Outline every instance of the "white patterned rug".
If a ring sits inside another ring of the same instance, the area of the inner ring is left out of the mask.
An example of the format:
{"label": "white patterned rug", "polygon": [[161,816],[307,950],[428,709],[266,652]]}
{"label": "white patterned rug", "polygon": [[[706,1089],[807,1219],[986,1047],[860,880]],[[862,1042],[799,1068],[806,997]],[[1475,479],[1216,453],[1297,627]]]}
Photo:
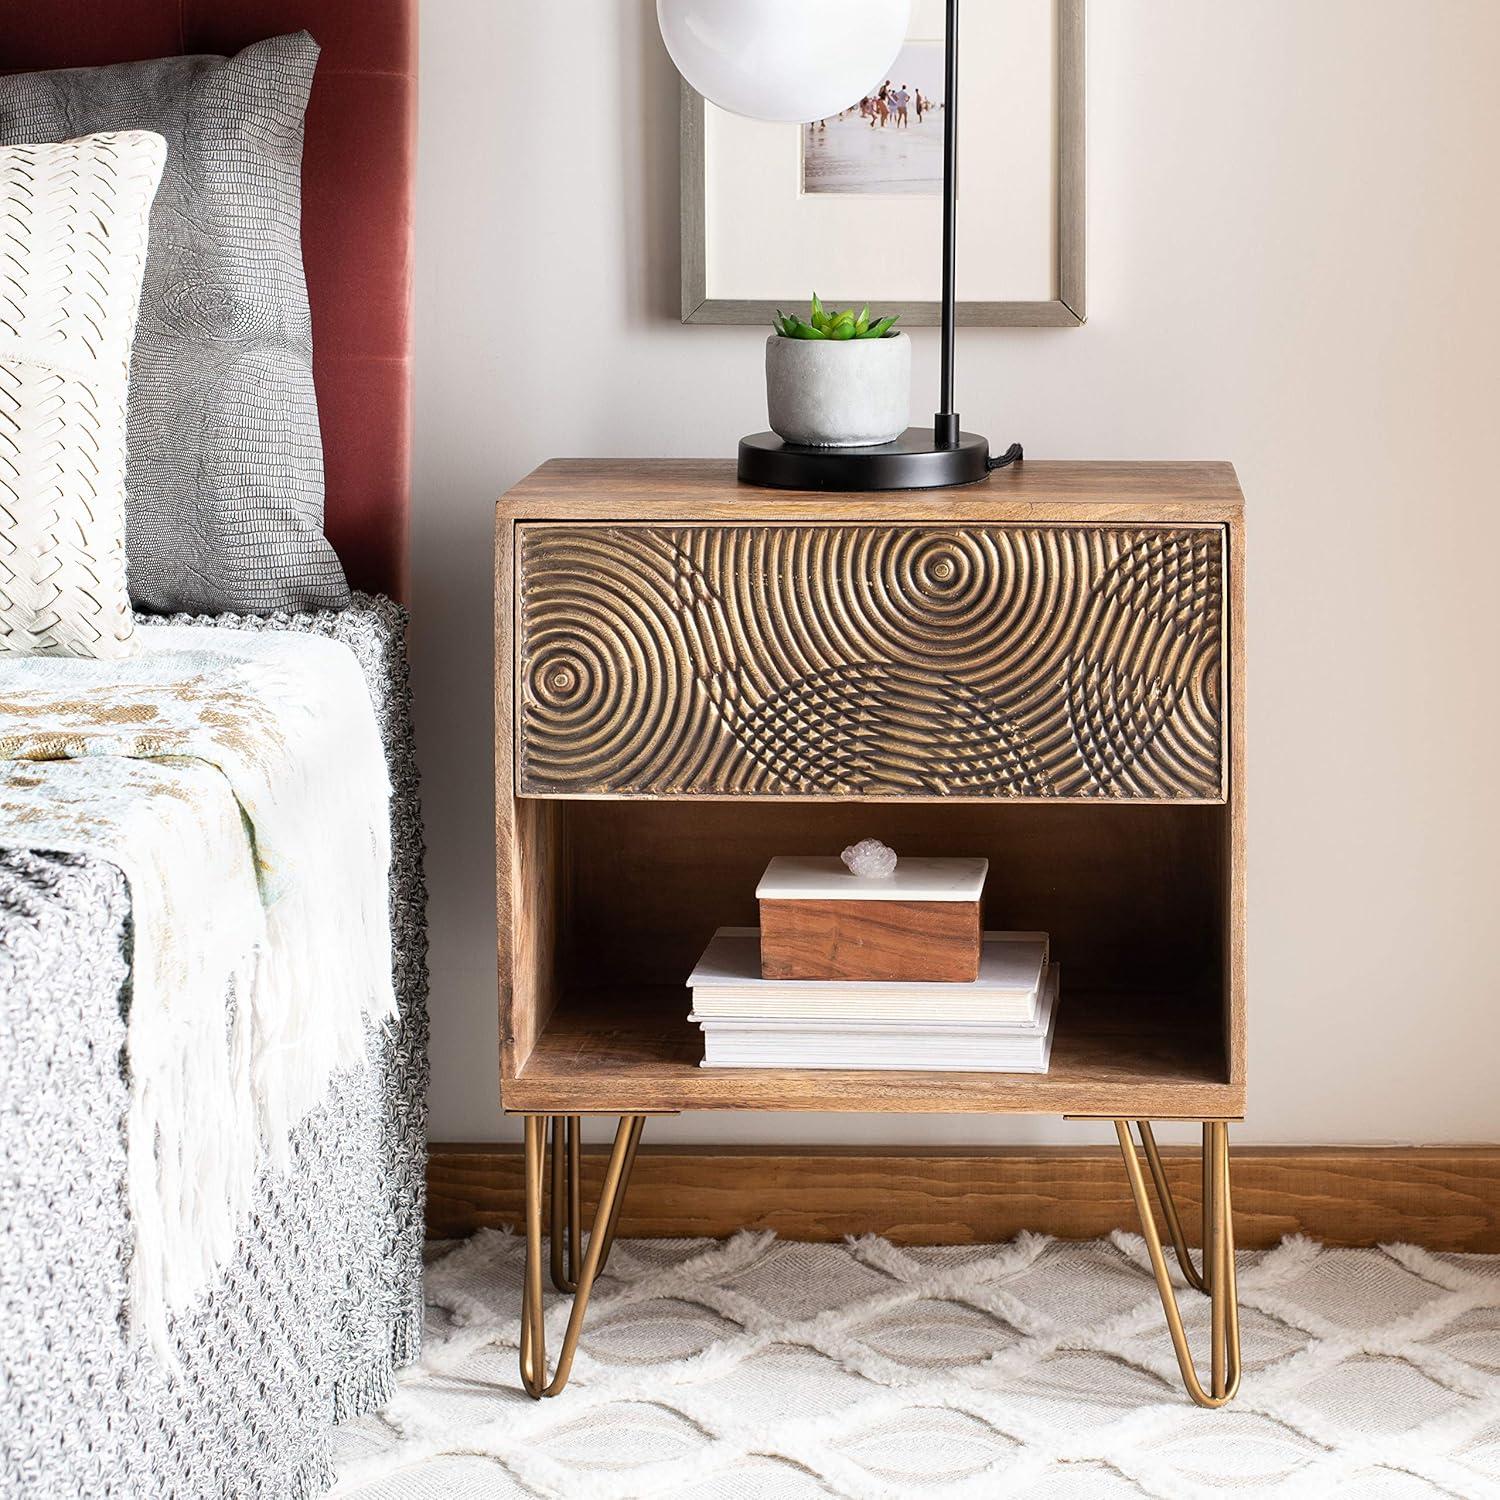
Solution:
{"label": "white patterned rug", "polygon": [[[338,1495],[370,1500],[552,1496],[576,1500],[727,1500],[731,1497],[1034,1497],[1038,1500],[1219,1496],[1500,1497],[1500,1257],[1437,1256],[1412,1247],[1332,1252],[1300,1238],[1239,1260],[1245,1375],[1238,1402],[1218,1414],[1196,1410],[1183,1393],[1140,1238],[1077,1244],[1028,1235],[1004,1246],[901,1250],[873,1237],[842,1245],[805,1245],[747,1231],[728,1241],[620,1241],[595,1292],[571,1386],[558,1398],[535,1404],[520,1392],[516,1368],[523,1244],[511,1235],[485,1231],[429,1267],[427,1354],[383,1413],[340,1429]],[[1181,1291],[1194,1348],[1207,1347],[1207,1299]],[[570,1299],[549,1298],[548,1341],[555,1358]]]}

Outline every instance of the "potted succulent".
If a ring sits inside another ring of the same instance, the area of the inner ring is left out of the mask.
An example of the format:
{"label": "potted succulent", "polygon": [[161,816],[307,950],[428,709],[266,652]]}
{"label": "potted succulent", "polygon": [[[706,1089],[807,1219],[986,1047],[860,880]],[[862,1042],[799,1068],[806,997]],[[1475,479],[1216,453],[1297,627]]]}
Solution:
{"label": "potted succulent", "polygon": [[769,418],[772,429],[786,442],[814,446],[842,447],[871,446],[893,441],[908,427],[910,407],[910,341],[893,327],[899,314],[871,320],[868,304],[861,313],[825,309],[816,295],[812,296],[810,320],[779,313],[768,341],[766,362]]}

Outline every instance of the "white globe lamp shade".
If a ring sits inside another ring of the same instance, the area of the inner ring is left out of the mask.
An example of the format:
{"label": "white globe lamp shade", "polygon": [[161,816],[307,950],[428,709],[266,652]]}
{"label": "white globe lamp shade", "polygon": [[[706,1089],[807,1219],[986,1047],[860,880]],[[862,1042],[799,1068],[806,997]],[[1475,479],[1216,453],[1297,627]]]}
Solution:
{"label": "white globe lamp shade", "polygon": [[901,49],[909,27],[911,0],[656,0],[660,30],[672,60],[688,83],[707,99],[732,113],[760,120],[812,122],[833,116],[880,88]]}

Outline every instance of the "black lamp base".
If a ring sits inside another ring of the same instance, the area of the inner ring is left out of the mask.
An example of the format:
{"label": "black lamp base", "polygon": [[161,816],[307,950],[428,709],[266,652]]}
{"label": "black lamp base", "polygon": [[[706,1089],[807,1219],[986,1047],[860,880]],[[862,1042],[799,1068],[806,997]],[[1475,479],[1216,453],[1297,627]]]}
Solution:
{"label": "black lamp base", "polygon": [[739,443],[738,478],[743,482],[766,487],[849,492],[939,488],[970,484],[984,478],[990,469],[988,439],[974,434],[960,432],[956,446],[938,447],[932,428],[912,427],[894,441],[877,446],[844,448],[808,446],[786,443],[772,431],[746,437]]}

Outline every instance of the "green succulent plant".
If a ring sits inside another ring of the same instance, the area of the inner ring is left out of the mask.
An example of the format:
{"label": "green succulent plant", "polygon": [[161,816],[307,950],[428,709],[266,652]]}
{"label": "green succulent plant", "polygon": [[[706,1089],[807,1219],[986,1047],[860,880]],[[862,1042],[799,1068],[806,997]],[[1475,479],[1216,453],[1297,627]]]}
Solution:
{"label": "green succulent plant", "polygon": [[858,315],[852,310],[826,310],[815,293],[811,301],[811,316],[809,321],[779,312],[772,324],[780,336],[793,339],[844,341],[859,339],[877,339],[889,336],[900,315],[890,315],[871,322],[868,303]]}

